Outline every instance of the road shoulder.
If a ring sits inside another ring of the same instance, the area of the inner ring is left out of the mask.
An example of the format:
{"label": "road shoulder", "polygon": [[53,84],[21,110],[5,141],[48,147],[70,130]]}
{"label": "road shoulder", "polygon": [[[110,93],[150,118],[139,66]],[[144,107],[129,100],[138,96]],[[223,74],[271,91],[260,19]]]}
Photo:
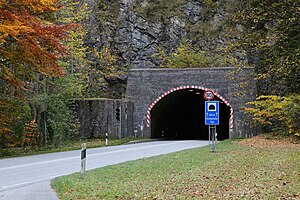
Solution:
{"label": "road shoulder", "polygon": [[50,181],[43,181],[45,182],[40,182],[33,184],[20,187],[9,190],[3,191],[0,192],[0,200],[13,200],[11,199],[18,200],[22,200],[26,199],[31,200],[42,200],[40,199],[47,200],[58,200],[58,198],[53,190],[50,185]]}

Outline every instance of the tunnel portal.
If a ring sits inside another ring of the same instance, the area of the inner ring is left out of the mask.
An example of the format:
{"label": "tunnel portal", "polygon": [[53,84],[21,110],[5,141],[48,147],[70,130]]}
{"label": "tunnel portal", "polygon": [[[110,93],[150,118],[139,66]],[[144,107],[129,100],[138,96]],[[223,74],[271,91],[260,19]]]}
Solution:
{"label": "tunnel portal", "polygon": [[[208,140],[208,126],[205,125],[205,100],[203,96],[204,92],[203,90],[195,89],[183,89],[172,93],[164,97],[158,102],[155,105],[151,110],[151,138],[181,139],[195,139]],[[220,123],[217,127],[218,139],[219,140],[229,139],[229,127],[230,109],[222,100],[215,96],[214,100],[219,101],[220,103],[219,113],[220,117]]]}

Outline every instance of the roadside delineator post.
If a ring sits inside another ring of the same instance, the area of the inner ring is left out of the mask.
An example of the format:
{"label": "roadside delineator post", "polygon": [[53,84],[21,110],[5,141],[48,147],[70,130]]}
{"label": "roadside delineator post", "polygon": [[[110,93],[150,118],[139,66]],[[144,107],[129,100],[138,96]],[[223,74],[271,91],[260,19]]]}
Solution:
{"label": "roadside delineator post", "polygon": [[86,143],[83,143],[81,146],[81,178],[84,178],[85,177],[86,163]]}
{"label": "roadside delineator post", "polygon": [[137,131],[138,133],[137,129],[134,129],[134,138],[137,138]]}
{"label": "roadside delineator post", "polygon": [[107,132],[105,136],[106,146],[108,146],[108,134]]}

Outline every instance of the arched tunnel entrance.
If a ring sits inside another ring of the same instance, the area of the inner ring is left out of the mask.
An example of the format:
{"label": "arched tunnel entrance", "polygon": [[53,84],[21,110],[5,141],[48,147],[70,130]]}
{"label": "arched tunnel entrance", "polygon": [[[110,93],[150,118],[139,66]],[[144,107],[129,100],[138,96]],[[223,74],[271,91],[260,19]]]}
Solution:
{"label": "arched tunnel entrance", "polygon": [[[197,89],[193,89],[189,88],[189,89],[178,90],[167,95],[160,99],[151,110],[151,138],[181,139],[195,139],[208,140],[208,126],[205,125],[205,100],[203,96],[204,90]],[[219,98],[216,95],[214,99],[215,100],[220,102],[219,107],[220,122],[218,126],[217,125],[218,140],[223,140],[229,138],[229,128],[230,108]]]}

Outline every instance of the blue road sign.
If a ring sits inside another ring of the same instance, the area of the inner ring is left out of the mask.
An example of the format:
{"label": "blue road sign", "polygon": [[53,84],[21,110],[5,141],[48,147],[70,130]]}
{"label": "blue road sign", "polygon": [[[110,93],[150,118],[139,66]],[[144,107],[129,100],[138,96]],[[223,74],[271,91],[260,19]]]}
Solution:
{"label": "blue road sign", "polygon": [[205,125],[219,125],[219,102],[217,101],[205,101]]}

